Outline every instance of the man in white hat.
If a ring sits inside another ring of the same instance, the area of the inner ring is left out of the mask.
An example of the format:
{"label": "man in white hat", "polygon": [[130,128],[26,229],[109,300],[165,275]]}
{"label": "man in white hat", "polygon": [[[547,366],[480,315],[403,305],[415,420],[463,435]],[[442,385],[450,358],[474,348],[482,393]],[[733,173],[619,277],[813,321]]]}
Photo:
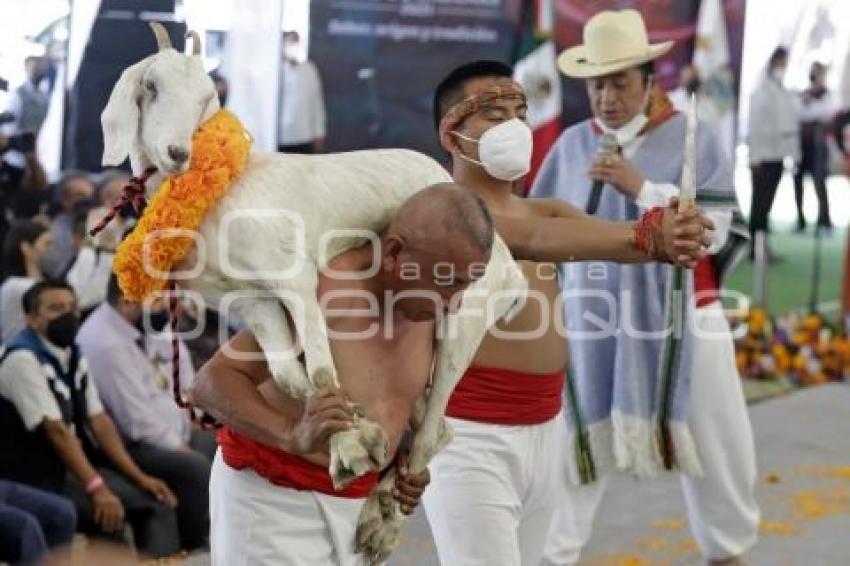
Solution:
{"label": "man in white hat", "polygon": [[[710,564],[734,564],[755,543],[759,513],[753,493],[756,474],[752,433],[734,359],[731,334],[718,297],[722,269],[707,257],[681,279],[687,306],[680,311],[686,322],[679,332],[667,332],[675,299],[673,278],[682,275],[669,265],[563,264],[561,272],[572,367],[567,407],[573,445],[567,448],[568,483],[547,541],[544,564],[561,566],[576,563],[581,548],[589,538],[594,514],[606,486],[605,473],[619,471],[646,477],[666,469],[680,470],[693,535]],[[533,197],[557,197],[584,208],[595,181],[604,183],[595,214],[609,220],[630,220],[680,192],[687,119],[675,111],[663,91],[653,85],[653,61],[668,51],[673,43],[649,44],[644,22],[636,10],[599,12],[584,25],[584,44],[564,51],[557,62],[564,75],[585,79],[593,117],[566,130],[544,161],[531,193]],[[697,203],[715,223],[711,253],[715,253],[727,238],[735,199],[731,166],[715,135],[702,123],[695,136]],[[602,139],[616,150],[599,152]]]}

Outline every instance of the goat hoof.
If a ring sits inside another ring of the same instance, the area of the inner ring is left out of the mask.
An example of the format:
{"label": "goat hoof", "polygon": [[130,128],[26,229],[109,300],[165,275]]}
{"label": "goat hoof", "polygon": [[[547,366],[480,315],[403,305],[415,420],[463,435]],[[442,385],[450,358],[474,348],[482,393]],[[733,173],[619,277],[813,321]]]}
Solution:
{"label": "goat hoof", "polygon": [[364,418],[358,420],[358,428],[361,433],[361,442],[369,454],[376,468],[381,469],[388,463],[389,441],[383,428],[375,422],[368,419]]}
{"label": "goat hoof", "polygon": [[344,488],[357,478],[374,468],[370,455],[361,443],[361,435],[358,429],[333,434],[330,440],[330,473],[335,489],[339,490]]}
{"label": "goat hoof", "polygon": [[401,521],[395,518],[383,522],[380,528],[375,531],[370,539],[368,545],[363,549],[368,562],[372,566],[377,566],[384,563],[393,551],[398,545],[401,539]]}
{"label": "goat hoof", "polygon": [[362,508],[358,520],[355,537],[355,551],[359,553],[366,553],[372,539],[381,528],[383,523],[383,512],[378,489],[374,489],[370,494]]}
{"label": "goat hoof", "polygon": [[332,367],[321,367],[314,370],[311,376],[311,380],[316,389],[322,389],[326,388],[335,389],[339,389],[340,386],[337,377],[335,369]]}

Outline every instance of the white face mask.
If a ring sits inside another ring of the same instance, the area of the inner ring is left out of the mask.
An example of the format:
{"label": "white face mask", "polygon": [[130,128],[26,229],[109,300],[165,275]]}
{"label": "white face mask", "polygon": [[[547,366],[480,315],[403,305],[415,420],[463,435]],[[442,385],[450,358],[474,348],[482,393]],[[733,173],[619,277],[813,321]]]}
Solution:
{"label": "white face mask", "polygon": [[298,44],[285,44],[283,50],[285,58],[291,60],[295,61],[299,60],[300,52]]}
{"label": "white face mask", "polygon": [[481,166],[491,176],[502,181],[513,181],[529,173],[533,143],[531,130],[523,121],[514,118],[491,128],[482,134],[479,140],[475,140],[457,132],[452,132],[463,140],[479,144],[479,157],[481,161],[476,161],[460,153],[461,158]]}
{"label": "white face mask", "polygon": [[778,67],[771,70],[771,75],[777,82],[781,84],[784,82],[784,78],[786,73],[786,67]]}
{"label": "white face mask", "polygon": [[641,131],[650,119],[642,112],[633,117],[630,121],[620,127],[615,129],[607,126],[599,119],[595,119],[597,125],[603,132],[612,134],[616,137],[618,145],[622,147],[626,145],[638,137]]}
{"label": "white face mask", "polygon": [[643,129],[649,121],[646,111],[653,84],[651,77],[647,84],[646,91],[643,102],[643,109],[628,122],[618,128],[612,128],[607,126],[599,118],[594,118],[596,124],[603,132],[612,134],[616,137],[618,145],[622,147],[626,145],[638,137]]}

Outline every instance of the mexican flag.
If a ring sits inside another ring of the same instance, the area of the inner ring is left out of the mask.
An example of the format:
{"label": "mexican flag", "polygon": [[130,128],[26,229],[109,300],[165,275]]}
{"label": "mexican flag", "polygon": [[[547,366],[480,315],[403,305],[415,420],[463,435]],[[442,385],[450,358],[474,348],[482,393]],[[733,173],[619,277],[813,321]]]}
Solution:
{"label": "mexican flag", "polygon": [[554,0],[531,0],[523,3],[522,26],[514,66],[515,79],[525,88],[528,104],[528,122],[533,132],[534,147],[530,173],[525,179],[526,191],[530,188],[543,159],[562,131],[561,117],[562,109],[561,84],[556,62],[557,53],[554,38]]}

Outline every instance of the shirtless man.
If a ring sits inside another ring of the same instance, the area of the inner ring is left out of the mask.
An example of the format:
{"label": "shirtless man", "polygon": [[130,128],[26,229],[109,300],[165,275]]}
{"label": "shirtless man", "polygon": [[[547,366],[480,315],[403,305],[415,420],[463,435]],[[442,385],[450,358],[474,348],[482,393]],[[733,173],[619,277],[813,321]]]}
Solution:
{"label": "shirtless man", "polygon": [[[508,323],[501,322],[483,341],[473,361],[456,388],[446,412],[454,433],[453,442],[430,463],[431,484],[422,497],[442,565],[535,566],[539,563],[562,483],[557,480],[564,472],[561,452],[569,443],[561,406],[567,360],[559,285],[554,264],[520,261],[531,291],[525,307]],[[435,92],[434,116],[442,147],[451,154],[454,179],[484,199],[500,233],[517,258],[563,261],[603,258],[621,262],[647,261],[647,250],[631,240],[632,224],[601,222],[558,200],[525,200],[512,194],[512,182],[528,172],[531,150],[531,133],[525,122],[527,108],[522,88],[511,80],[512,68],[501,63],[481,61],[461,66],[444,79]],[[654,258],[692,265],[708,242],[702,232],[712,224],[693,213],[680,241],[670,237],[669,229],[657,227]]]}
{"label": "shirtless man", "polygon": [[[214,466],[211,483],[212,547],[214,563],[225,564],[248,553],[250,564],[278,563],[282,558],[293,564],[357,564],[359,559],[351,551],[358,512],[375,481],[374,474],[357,481],[343,492],[334,492],[327,471],[327,440],[334,432],[345,430],[352,419],[341,392],[323,392],[303,404],[277,392],[264,362],[241,362],[221,352],[196,377],[194,401],[228,427],[220,436],[221,450]],[[331,348],[344,392],[387,431],[394,454],[414,402],[429,381],[433,348],[435,305],[431,300],[409,298],[378,303],[389,310],[395,327],[389,337],[353,338],[352,333],[377,326],[377,335],[384,332],[382,319],[362,315],[367,303],[360,299],[333,300],[325,313],[331,333]],[[470,283],[468,266],[487,260],[482,238],[474,238],[490,217],[471,192],[450,185],[427,189],[404,206],[382,239],[381,270],[374,278],[358,281],[320,279],[320,299],[332,291],[367,292],[383,298],[385,291],[436,291],[442,299],[441,310]],[[649,261],[653,259],[635,238],[635,223],[609,223],[587,218],[570,208],[540,201],[527,209],[524,201],[503,202],[498,191],[511,184],[490,178],[456,160],[456,178],[476,190],[500,216],[496,222],[515,256],[552,261],[595,258],[619,261]],[[547,334],[545,341],[536,341],[506,355],[504,342],[485,344],[476,364],[504,368],[495,389],[486,388],[481,392],[503,402],[495,421],[516,411],[518,422],[544,422],[542,434],[534,424],[515,428],[523,438],[546,436],[546,447],[559,448],[566,427],[552,420],[559,413],[565,352],[561,336]],[[647,227],[658,258],[674,257],[687,264],[698,256],[701,220],[695,215],[680,215],[667,211],[663,226]],[[330,266],[337,271],[360,271],[369,266],[373,249],[366,247],[339,256]],[[557,295],[557,283],[527,264],[532,287],[552,299]],[[536,327],[540,317],[530,306],[507,329]],[[230,345],[235,350],[262,353],[250,334],[239,334]],[[453,264],[454,281],[432,280],[437,262]],[[412,281],[400,274],[400,265],[418,266],[422,277]],[[499,398],[496,388],[517,376],[522,387],[508,387],[508,399]],[[502,549],[502,541],[479,530],[465,531]],[[676,246],[671,233],[679,225],[690,238]],[[417,501],[401,493],[396,496],[410,509]],[[511,106],[505,111],[513,117],[525,109]],[[560,309],[546,304],[547,313],[559,316]],[[466,505],[476,500],[476,493],[464,494]],[[464,560],[443,559],[445,564],[467,564]],[[518,526],[512,525],[507,538],[515,537]],[[478,448],[469,458],[483,458]],[[492,194],[481,187],[496,186]],[[463,521],[479,515],[473,510]]]}
{"label": "shirtless man", "polygon": [[[362,564],[362,557],[354,553],[355,526],[363,500],[377,481],[375,472],[359,478],[342,491],[334,491],[328,471],[328,438],[351,427],[352,415],[346,400],[355,402],[388,433],[390,455],[395,454],[408,423],[414,402],[423,392],[431,377],[436,315],[448,311],[452,297],[470,284],[471,265],[487,263],[493,238],[492,221],[480,199],[458,187],[443,185],[426,189],[405,202],[380,242],[380,269],[370,277],[351,279],[321,275],[317,294],[324,305],[333,357],[340,376],[341,391],[322,391],[305,402],[288,397],[274,384],[265,361],[243,361],[244,356],[229,356],[223,348],[199,373],[193,393],[195,402],[228,426],[219,433],[220,449],[213,466],[210,485],[212,561],[214,565],[250,564],[341,565]],[[371,244],[341,254],[329,263],[333,273],[366,273],[372,265],[374,249]],[[239,353],[263,354],[252,335],[242,331],[228,345]],[[451,264],[452,278],[434,278],[436,263]],[[412,498],[401,493],[397,496],[409,512],[416,503],[417,493]],[[413,478],[413,487],[427,483],[427,478]]]}

